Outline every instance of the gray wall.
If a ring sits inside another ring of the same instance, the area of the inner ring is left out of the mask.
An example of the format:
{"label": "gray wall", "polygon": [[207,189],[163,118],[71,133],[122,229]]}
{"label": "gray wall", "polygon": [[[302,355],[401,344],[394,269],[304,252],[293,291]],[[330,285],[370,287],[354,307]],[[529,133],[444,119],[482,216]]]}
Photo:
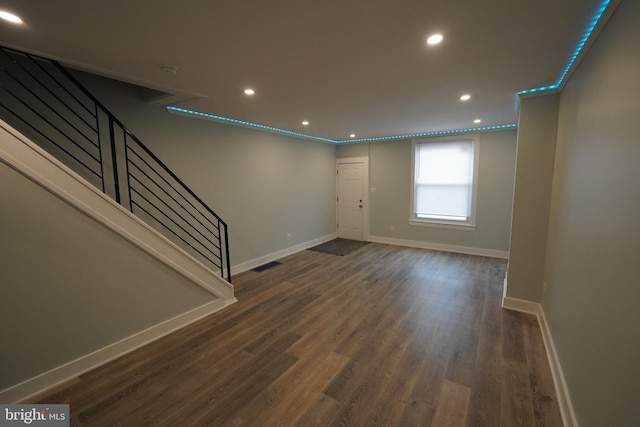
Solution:
{"label": "gray wall", "polygon": [[0,277],[2,292],[0,315],[0,390],[16,384],[197,307],[217,299],[123,239],[4,164],[0,163]]}
{"label": "gray wall", "polygon": [[511,234],[507,297],[539,302],[543,286],[543,278],[550,200],[557,135],[558,117],[558,94],[523,99],[520,101],[516,173]]}
{"label": "gray wall", "polygon": [[[504,251],[508,251],[515,161],[516,132],[512,130],[481,133],[478,218],[476,232],[409,226],[409,213],[411,144],[409,140],[358,144],[334,145],[168,114],[164,108],[147,105],[143,100],[144,93],[140,88],[78,72],[78,78],[182,179],[230,224],[232,265],[237,265],[335,232],[335,157],[370,156],[370,185],[378,191],[370,196],[370,235],[379,237]],[[286,233],[292,233],[292,241],[286,241]],[[395,225],[395,232],[390,231],[390,225]]]}
{"label": "gray wall", "polygon": [[[331,144],[281,135],[209,121],[169,114],[164,108],[149,105],[142,100],[143,94],[140,88],[78,72],[77,77],[147,146],[229,225],[231,261],[232,267],[270,254],[335,232],[335,146]],[[286,240],[287,233],[291,234],[291,240]]]}
{"label": "gray wall", "polygon": [[580,426],[640,426],[640,367],[640,193],[640,139],[638,132],[640,109],[640,1],[623,0],[615,13],[561,94],[558,137],[545,274],[549,286],[541,299],[557,349]]}
{"label": "gray wall", "polygon": [[[501,251],[509,251],[510,221],[513,196],[514,174],[516,150],[516,130],[480,133],[479,171],[477,217],[477,227],[475,231],[468,231],[409,225],[411,184],[411,140],[387,141],[364,143],[355,143],[338,146],[337,157],[370,156],[370,187],[375,188],[376,192],[370,194],[370,232],[372,236],[421,242],[460,246]],[[393,224],[395,231],[389,230]]]}

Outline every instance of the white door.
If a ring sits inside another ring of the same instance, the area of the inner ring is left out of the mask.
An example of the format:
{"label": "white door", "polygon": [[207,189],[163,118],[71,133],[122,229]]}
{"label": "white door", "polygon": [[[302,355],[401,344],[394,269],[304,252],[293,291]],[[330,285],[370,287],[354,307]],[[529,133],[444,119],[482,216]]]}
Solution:
{"label": "white door", "polygon": [[339,163],[337,166],[337,201],[338,221],[337,234],[339,238],[355,240],[363,240],[364,204],[364,167],[363,163]]}

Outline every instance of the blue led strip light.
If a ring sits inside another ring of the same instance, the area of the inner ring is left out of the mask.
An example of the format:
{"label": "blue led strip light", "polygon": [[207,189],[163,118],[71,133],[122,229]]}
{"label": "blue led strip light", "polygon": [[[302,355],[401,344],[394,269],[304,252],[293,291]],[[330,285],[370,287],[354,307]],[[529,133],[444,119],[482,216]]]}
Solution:
{"label": "blue led strip light", "polygon": [[600,6],[596,11],[577,46],[569,60],[569,61],[556,83],[552,85],[529,89],[523,90],[516,93],[516,109],[517,107],[517,99],[518,95],[558,89],[563,82],[572,66],[585,45],[610,2],[610,0],[603,0]]}
{"label": "blue led strip light", "polygon": [[292,131],[259,124],[231,118],[195,111],[171,106],[167,106],[167,110],[173,111],[187,115],[192,115],[218,121],[226,122],[249,127],[252,127],[273,132],[305,138],[323,141],[325,142],[336,143],[337,141],[330,139],[308,135]]}
{"label": "blue led strip light", "polygon": [[496,130],[516,128],[518,124],[512,123],[514,124],[509,124],[490,126],[469,128],[454,130],[436,131],[421,133],[410,134],[381,137],[361,138],[345,139],[334,141],[338,144],[341,144],[359,142],[382,141],[416,138],[421,137],[426,137],[474,132]]}
{"label": "blue led strip light", "polygon": [[430,132],[378,137],[336,140],[308,135],[296,132],[244,121],[186,109],[171,106],[167,106],[167,110],[187,115],[192,115],[209,119],[237,124],[289,135],[318,140],[338,144],[373,141],[394,140],[443,135],[505,129],[516,128],[518,124],[509,124],[481,127],[468,128],[455,130],[435,131]]}
{"label": "blue led strip light", "polygon": [[578,45],[570,59],[568,64],[558,80],[556,84],[557,87],[561,85],[564,79],[581,51],[589,38],[594,29],[610,2],[610,0],[604,0],[601,5],[597,10]]}
{"label": "blue led strip light", "polygon": [[[361,142],[406,139],[420,137],[424,137],[494,130],[516,128],[518,124],[509,124],[493,126],[469,128],[456,130],[437,131],[412,134],[378,137],[336,140],[303,134],[301,133],[273,127],[245,121],[171,106],[167,106],[167,110],[173,111],[187,115],[192,115],[209,119],[236,124],[288,135],[338,144]],[[551,85],[528,89],[517,92],[515,98],[515,104],[514,108],[517,109],[519,95],[538,92],[555,90],[559,88],[588,40],[611,0],[603,0],[600,6],[595,13],[567,64],[556,83]]]}

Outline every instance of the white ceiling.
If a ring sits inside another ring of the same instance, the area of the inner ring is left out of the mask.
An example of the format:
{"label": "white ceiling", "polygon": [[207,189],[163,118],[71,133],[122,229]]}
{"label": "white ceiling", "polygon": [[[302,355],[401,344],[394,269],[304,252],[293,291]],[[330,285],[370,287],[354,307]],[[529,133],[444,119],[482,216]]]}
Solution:
{"label": "white ceiling", "polygon": [[[0,44],[57,59],[68,65],[173,94],[184,100],[174,106],[336,140],[348,139],[352,132],[360,138],[419,133],[516,123],[515,92],[556,83],[603,0],[217,0],[116,0],[102,1],[72,0],[0,0],[0,8],[20,15],[25,24],[17,26],[0,21]],[[433,32],[441,32],[445,38],[441,45],[429,48],[424,41]],[[162,64],[178,67],[176,76],[161,71]],[[257,92],[252,98],[243,94],[243,89],[250,86]],[[464,92],[473,95],[468,103],[458,100]],[[480,126],[473,123],[475,118],[482,118]]]}

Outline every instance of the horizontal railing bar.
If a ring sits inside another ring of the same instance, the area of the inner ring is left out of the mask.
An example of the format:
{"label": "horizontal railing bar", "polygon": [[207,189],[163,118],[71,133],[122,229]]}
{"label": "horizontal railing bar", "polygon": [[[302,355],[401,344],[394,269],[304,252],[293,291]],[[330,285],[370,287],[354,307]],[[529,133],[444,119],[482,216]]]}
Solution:
{"label": "horizontal railing bar", "polygon": [[[206,249],[206,251],[217,257],[216,253],[212,250],[208,248],[187,230],[152,202],[139,191],[135,188],[131,186],[131,190],[139,196],[144,200],[151,206],[168,219],[196,242]],[[218,246],[214,245],[215,249],[220,249]],[[174,234],[178,235],[176,232],[172,231]],[[136,205],[140,206],[137,202]],[[157,218],[153,217],[160,222]]]}
{"label": "horizontal railing bar", "polygon": [[[24,54],[24,56],[45,73],[53,81],[61,88],[81,106],[95,119],[96,117],[95,113],[88,108],[76,96],[69,92],[67,88],[65,87],[43,67],[39,63],[35,58],[39,58],[29,54]],[[25,72],[27,74],[43,88],[65,106],[69,107],[62,99],[49,88],[45,85],[21,63],[3,49],[3,53],[8,57],[10,61]],[[72,113],[95,131],[95,128],[81,116],[75,112],[72,108],[68,108]]]}
{"label": "horizontal railing bar", "polygon": [[[0,101],[0,105],[7,111],[19,120],[46,139],[55,146],[77,162],[77,164],[81,165],[87,170],[95,175],[102,181],[103,180],[103,176],[99,174],[90,167],[78,159],[55,141],[38,129],[25,120],[20,116],[16,114],[7,106]],[[94,160],[99,161],[95,157]],[[90,155],[89,153],[86,154]]]}
{"label": "horizontal railing bar", "polygon": [[[153,219],[157,225],[160,225],[169,232],[176,237],[181,240],[184,245],[188,246],[188,248],[183,247],[182,249],[188,252],[190,252],[189,248],[198,254],[205,261],[218,268],[221,268],[216,261],[217,258],[212,259],[208,257],[183,239],[172,231],[164,224],[156,218],[142,206],[134,202],[134,206],[139,209],[146,213],[149,217]],[[139,213],[135,215],[140,215]],[[193,253],[192,256],[195,257]]]}
{"label": "horizontal railing bar", "polygon": [[[131,147],[127,146],[131,151],[138,158],[161,179],[186,202],[194,209],[205,219],[219,232],[221,228],[213,222],[192,203],[185,197],[169,182],[161,175],[144,159]],[[127,161],[137,169],[151,181],[155,183],[155,180],[145,172],[132,160],[130,156],[127,156]],[[183,207],[199,224],[208,229],[209,228],[185,208]],[[181,203],[165,190],[163,190],[165,194],[171,198],[175,202],[182,207],[182,203]],[[156,183],[156,185],[161,186]]]}
{"label": "horizontal railing bar", "polygon": [[[97,114],[86,106],[85,104],[72,93],[68,89],[67,87],[62,85],[54,76],[39,63],[40,60],[30,54],[26,54],[32,62],[33,62],[54,81],[58,83],[59,87],[61,87],[64,91],[87,111],[91,115],[97,120]],[[82,119],[77,113],[76,115],[81,119]]]}
{"label": "horizontal railing bar", "polygon": [[[10,52],[14,53],[18,57],[22,56],[27,58],[34,63],[38,62],[35,60],[46,61],[44,62],[55,64],[54,62],[48,59],[39,56],[17,51],[13,49],[7,48],[2,48],[3,53],[15,64],[19,66],[28,74],[33,78],[40,83],[39,79],[38,79],[23,66],[12,56],[8,53]],[[70,94],[89,114],[93,115],[92,111],[88,108],[74,96]],[[60,86],[59,82],[54,77],[47,73],[56,83]],[[51,92],[46,86],[42,85],[47,91]],[[77,87],[78,83],[73,82]]]}
{"label": "horizontal railing bar", "polygon": [[179,239],[181,240],[199,254],[205,259],[210,262],[217,267],[220,268],[220,266],[213,260],[209,258],[204,254],[200,252],[197,248],[193,247],[190,243],[186,241],[163,223],[155,218],[155,217],[142,206],[134,201],[132,201],[132,205],[133,204],[145,212],[159,224],[161,225]]}
{"label": "horizontal railing bar", "polygon": [[[144,165],[166,184],[204,219],[212,226],[218,229],[216,222],[222,221],[217,214],[210,209],[207,205],[194,194],[190,190],[180,179],[176,176],[156,157],[145,146],[140,144],[133,135],[127,134],[142,150],[144,154],[147,154],[160,168],[155,167],[137,151],[135,145],[127,143],[127,147],[140,161]],[[163,176],[161,172],[166,172],[175,182],[177,186],[170,182],[167,177]],[[194,199],[194,201],[189,200],[185,195],[180,192],[180,188]],[[128,157],[130,162],[141,170],[140,166],[130,157]],[[174,198],[172,199],[179,204],[183,204]],[[204,208],[205,212],[201,211],[200,208]],[[207,215],[211,215],[214,219],[213,220]],[[169,195],[169,191],[164,191]]]}
{"label": "horizontal railing bar", "polygon": [[[24,106],[33,112],[37,116],[42,120],[48,124],[59,134],[69,141],[75,146],[92,158],[97,162],[99,162],[99,158],[97,158],[87,150],[83,147],[79,145],[71,139],[66,135],[46,118],[42,114],[26,103],[12,91],[8,88],[4,87],[1,89],[3,89]],[[5,105],[5,108],[9,110],[8,106]],[[94,148],[100,148],[98,147],[94,145]],[[23,120],[27,124],[32,127],[32,126]],[[47,139],[52,140],[48,136]]]}
{"label": "horizontal railing bar", "polygon": [[143,150],[147,154],[156,162],[160,165],[162,169],[170,175],[173,179],[177,181],[184,190],[188,192],[190,196],[194,198],[204,208],[219,221],[224,224],[224,221],[203,202],[190,188],[186,186],[183,181],[179,178],[156,156],[143,144],[132,134],[125,128],[123,127],[125,131]]}
{"label": "horizontal railing bar", "polygon": [[[72,123],[64,117],[55,109],[48,105],[46,101],[45,101],[28,87],[25,85],[7,70],[4,70],[6,74],[10,77],[42,103],[47,109],[55,114],[61,119],[75,130],[92,145],[97,148],[99,148],[99,145],[86,135]],[[95,133],[96,131],[91,125],[85,122]],[[66,108],[70,107],[62,102],[64,101],[59,100]],[[50,125],[54,126],[51,122],[47,121]],[[84,121],[83,119],[76,115],[79,119]],[[73,142],[77,145],[79,144]]]}
{"label": "horizontal railing bar", "polygon": [[[174,213],[188,225],[204,239],[213,245],[218,249],[221,249],[217,245],[201,232],[193,225],[187,220],[183,216],[170,206],[168,204],[146,185],[135,176],[131,175],[129,176],[136,181],[165,206]],[[159,207],[154,204],[152,204],[155,208],[162,211]],[[205,230],[213,234],[210,230],[205,227]],[[136,191],[137,193],[141,195],[140,191]],[[218,237],[214,235],[214,239]],[[193,235],[192,237],[197,240]],[[147,201],[151,203],[148,199]]]}

